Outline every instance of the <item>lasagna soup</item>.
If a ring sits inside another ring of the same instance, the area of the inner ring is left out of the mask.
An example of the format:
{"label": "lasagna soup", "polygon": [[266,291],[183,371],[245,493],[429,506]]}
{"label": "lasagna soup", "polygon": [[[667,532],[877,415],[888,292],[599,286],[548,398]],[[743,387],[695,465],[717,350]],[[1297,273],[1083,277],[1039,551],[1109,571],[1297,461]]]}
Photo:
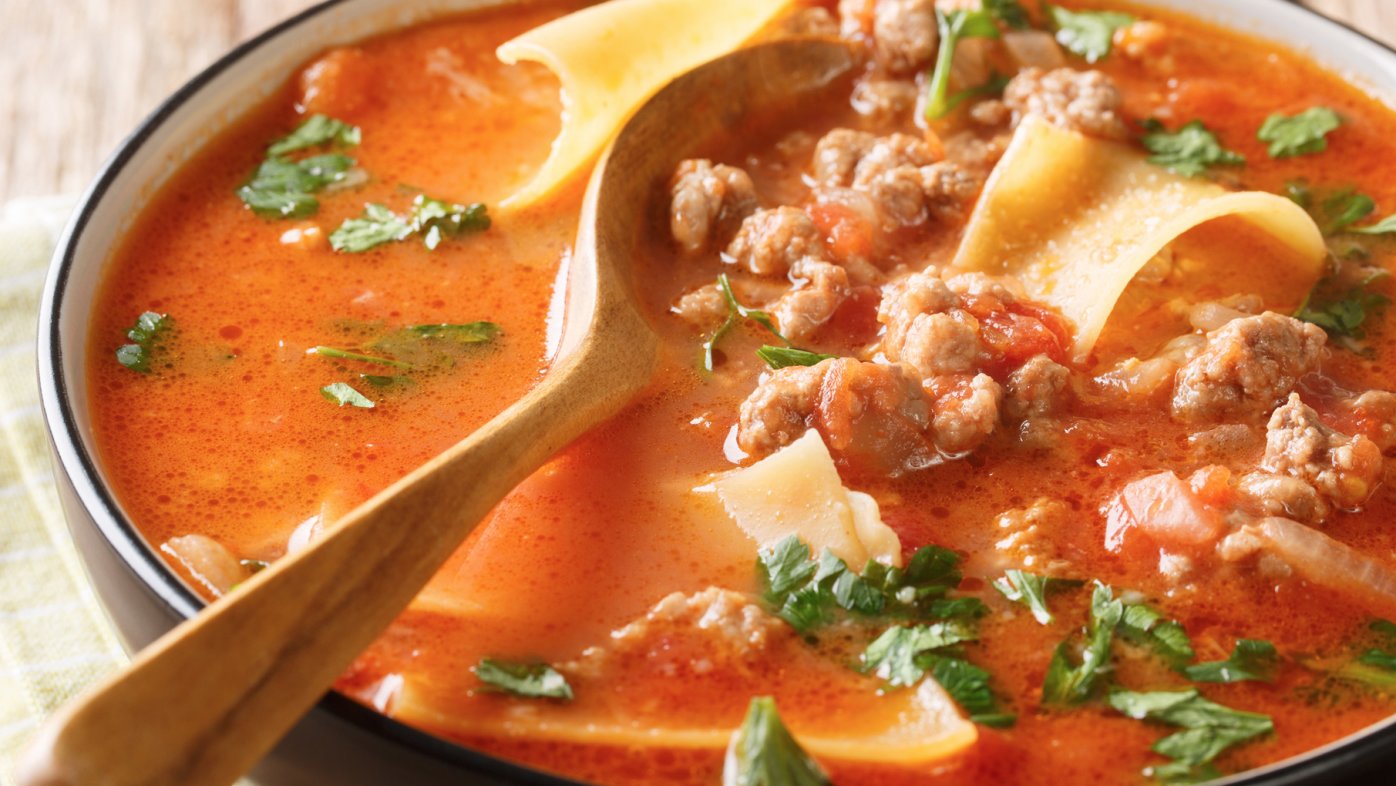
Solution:
{"label": "lasagna soup", "polygon": [[[1385,477],[1396,450],[1395,336],[1387,306],[1396,247],[1396,115],[1380,101],[1298,54],[1191,17],[1121,2],[845,0],[793,3],[748,43],[801,36],[844,42],[858,65],[796,111],[749,118],[679,161],[636,222],[640,298],[663,347],[653,384],[621,414],[567,448],[505,499],[398,619],[337,683],[338,690],[396,719],[486,752],[580,780],[608,784],[1116,784],[1198,782],[1276,762],[1344,737],[1396,712],[1396,495]],[[585,177],[525,207],[500,206],[541,167],[562,125],[558,77],[537,63],[501,64],[497,46],[581,6],[531,3],[436,19],[322,54],[258,108],[220,133],[152,199],[112,258],[90,332],[91,407],[103,465],[127,514],[176,571],[210,600],[320,536],[338,517],[502,411],[547,373]],[[644,69],[653,54],[616,45],[607,55]]]}

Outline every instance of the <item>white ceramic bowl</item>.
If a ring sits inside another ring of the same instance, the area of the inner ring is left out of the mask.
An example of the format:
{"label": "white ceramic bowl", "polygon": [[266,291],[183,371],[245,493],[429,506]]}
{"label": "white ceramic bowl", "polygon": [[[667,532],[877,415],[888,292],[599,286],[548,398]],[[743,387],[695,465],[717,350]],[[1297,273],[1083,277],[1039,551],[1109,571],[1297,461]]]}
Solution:
{"label": "white ceramic bowl", "polygon": [[[176,92],[122,143],[84,197],[56,251],[42,303],[38,347],[39,382],[65,512],[96,589],[130,648],[137,650],[201,608],[203,601],[176,576],[131,524],[95,456],[86,388],[85,358],[89,316],[108,254],[149,199],[182,163],[238,117],[267,98],[303,64],[324,49],[400,28],[443,13],[514,4],[527,0],[328,0],[238,47]],[[335,694],[328,694],[252,775],[262,786],[356,786],[517,783],[562,786],[567,781],[495,759],[417,731]],[[1396,96],[1396,53],[1344,26],[1281,0],[1152,0],[1147,4],[1180,10],[1296,47],[1383,96]],[[1228,784],[1391,783],[1390,775],[1351,780],[1355,771],[1396,765],[1396,717],[1300,757],[1227,779]]]}

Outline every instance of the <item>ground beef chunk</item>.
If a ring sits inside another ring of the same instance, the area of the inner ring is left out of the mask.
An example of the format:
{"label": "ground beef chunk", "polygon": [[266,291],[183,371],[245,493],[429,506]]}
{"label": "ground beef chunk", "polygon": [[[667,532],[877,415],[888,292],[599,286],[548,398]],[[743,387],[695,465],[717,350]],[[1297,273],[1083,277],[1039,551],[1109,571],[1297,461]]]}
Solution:
{"label": "ground beef chunk", "polygon": [[810,256],[823,257],[823,238],[809,214],[799,208],[784,206],[778,208],[758,210],[743,221],[736,236],[725,252],[752,273],[764,275],[785,275],[799,259]]}
{"label": "ground beef chunk", "polygon": [[1241,501],[1242,508],[1252,515],[1261,516],[1280,516],[1308,523],[1321,522],[1328,515],[1329,507],[1312,485],[1299,478],[1259,471],[1245,474],[1238,479],[1236,489]]}
{"label": "ground beef chunk", "polygon": [[1020,117],[1035,114],[1058,126],[1093,136],[1111,139],[1123,139],[1129,134],[1120,115],[1121,97],[1112,80],[1100,71],[1077,71],[1066,67],[1048,71],[1038,68],[1028,68],[1019,72],[1004,89],[1004,103]]}
{"label": "ground beef chunk", "polygon": [[850,295],[851,290],[848,272],[844,268],[817,258],[807,257],[796,261],[789,273],[796,282],[796,287],[779,298],[770,308],[783,336],[793,341],[804,340],[829,320]]}
{"label": "ground beef chunk", "polygon": [[659,657],[682,659],[666,666],[692,673],[703,673],[744,661],[790,638],[791,628],[740,593],[710,586],[700,592],[689,594],[676,592],[664,597],[643,616],[612,632],[606,644],[588,648],[576,660],[559,665],[560,671],[571,676],[594,678],[602,676],[608,668],[623,667],[628,659],[640,658],[652,666],[658,651]]}
{"label": "ground beef chunk", "polygon": [[936,378],[931,385],[934,439],[936,446],[942,453],[953,456],[966,454],[982,444],[995,430],[1000,420],[1000,406],[1003,396],[1001,386],[988,375],[980,373],[972,377],[965,375],[958,377],[945,376]]}
{"label": "ground beef chunk", "polygon": [[[904,362],[920,370],[920,363],[929,362],[927,377],[933,375],[937,367],[934,362],[940,358],[956,358],[962,353],[958,350],[926,346],[930,342],[949,333],[951,325],[925,325],[916,329],[918,321],[924,323],[931,314],[943,314],[957,308],[959,303],[956,294],[950,290],[934,267],[887,284],[884,288],[877,319],[886,327],[882,344],[884,354],[891,360]],[[916,341],[907,351],[914,330]],[[977,350],[977,330],[973,340]],[[954,368],[960,372],[968,368]]]}
{"label": "ground beef chunk", "polygon": [[1038,355],[1031,358],[1018,369],[1011,373],[1007,381],[1004,412],[1007,417],[1016,420],[1038,419],[1050,416],[1058,409],[1067,392],[1067,387],[1070,377],[1070,370],[1045,355]]}
{"label": "ground beef chunk", "polygon": [[797,438],[809,428],[817,428],[834,455],[863,471],[893,476],[935,464],[941,459],[925,433],[930,424],[930,405],[920,385],[898,366],[863,362],[848,358],[835,358],[810,367],[787,367],[767,375],[740,407],[737,435],[738,446],[751,455],[765,455]]}
{"label": "ground beef chunk", "polygon": [[905,342],[897,353],[897,359],[910,366],[925,378],[972,371],[981,350],[977,320],[969,313],[960,309],[954,309],[948,312],[920,314],[913,319],[905,335]]}
{"label": "ground beef chunk", "polygon": [[1235,319],[1207,334],[1204,348],[1181,367],[1176,376],[1172,404],[1175,416],[1192,421],[1216,420],[1227,417],[1252,415],[1270,410],[1290,392],[1299,378],[1317,367],[1326,339],[1324,331],[1317,326],[1271,312]]}
{"label": "ground beef chunk", "polygon": [[815,149],[813,165],[814,178],[821,185],[839,187],[865,187],[888,171],[906,166],[918,167],[934,163],[937,159],[930,147],[922,140],[908,134],[896,133],[883,137],[878,137],[870,133],[845,129],[835,129],[821,138]]}
{"label": "ground beef chunk", "polygon": [[934,0],[876,0],[873,16],[874,57],[877,63],[888,72],[896,74],[914,73],[927,64],[937,51],[938,33]]}
{"label": "ground beef chunk", "polygon": [[894,123],[906,117],[916,106],[919,94],[919,90],[914,82],[909,80],[883,79],[865,79],[859,81],[855,87],[851,99],[851,104],[855,111],[879,125]]}
{"label": "ground beef chunk", "polygon": [[1274,411],[1267,426],[1266,448],[1261,467],[1270,472],[1300,479],[1310,484],[1335,505],[1341,508],[1354,508],[1366,500],[1381,481],[1384,469],[1381,451],[1370,439],[1360,435],[1350,437],[1325,425],[1314,410],[1303,403],[1297,394],[1292,393],[1286,403]]}
{"label": "ground beef chunk", "polygon": [[682,295],[671,307],[671,311],[690,324],[701,329],[711,328],[721,323],[727,316],[728,306],[719,286],[715,283],[700,287]]}
{"label": "ground beef chunk", "polygon": [[714,236],[722,234],[757,208],[755,187],[749,175],[742,169],[721,164],[715,165],[706,159],[690,159],[681,162],[677,168],[671,186],[670,226],[673,236],[683,250],[692,253],[704,250]]}
{"label": "ground beef chunk", "polygon": [[982,126],[993,127],[1006,126],[1012,121],[1012,110],[1002,101],[995,98],[976,102],[971,108],[969,113],[972,120]]}
{"label": "ground beef chunk", "polygon": [[979,181],[957,163],[937,160],[937,154],[922,140],[906,134],[896,133],[883,137],[847,129],[835,129],[819,141],[813,157],[813,178],[824,190],[849,188],[868,195],[876,212],[893,227],[920,224],[929,218],[941,219],[961,214],[964,204],[978,191]]}

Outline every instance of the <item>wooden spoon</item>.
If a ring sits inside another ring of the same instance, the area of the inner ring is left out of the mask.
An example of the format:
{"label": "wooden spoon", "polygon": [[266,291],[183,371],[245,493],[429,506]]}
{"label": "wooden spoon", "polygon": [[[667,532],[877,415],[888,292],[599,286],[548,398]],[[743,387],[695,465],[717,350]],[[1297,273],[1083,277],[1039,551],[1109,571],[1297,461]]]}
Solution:
{"label": "wooden spoon", "polygon": [[589,184],[568,277],[564,336],[553,369],[533,391],[464,440],[348,514],[312,546],[276,563],[142,651],[128,668],[62,708],[42,729],[27,754],[19,784],[30,786],[226,786],[255,764],[306,713],[358,654],[397,616],[495,504],[558,450],[620,409],[650,381],[658,353],[658,338],[642,316],[631,268],[640,238],[668,198],[663,186],[680,159],[755,109],[778,107],[818,91],[851,67],[854,58],[842,44],[815,41],[784,41],[737,51],[677,79],[638,110],[603,157]]}

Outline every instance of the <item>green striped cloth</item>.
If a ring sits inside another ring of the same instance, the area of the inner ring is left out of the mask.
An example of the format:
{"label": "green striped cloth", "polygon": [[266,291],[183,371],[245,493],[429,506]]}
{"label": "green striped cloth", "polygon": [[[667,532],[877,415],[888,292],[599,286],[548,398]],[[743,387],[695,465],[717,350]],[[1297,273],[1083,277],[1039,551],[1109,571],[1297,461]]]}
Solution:
{"label": "green striped cloth", "polygon": [[15,757],[44,715],[87,685],[126,661],[126,656],[85,575],[66,528],[58,502],[38,398],[35,364],[35,333],[40,294],[53,246],[74,202],[70,198],[19,200],[0,208],[0,784],[13,785]]}

